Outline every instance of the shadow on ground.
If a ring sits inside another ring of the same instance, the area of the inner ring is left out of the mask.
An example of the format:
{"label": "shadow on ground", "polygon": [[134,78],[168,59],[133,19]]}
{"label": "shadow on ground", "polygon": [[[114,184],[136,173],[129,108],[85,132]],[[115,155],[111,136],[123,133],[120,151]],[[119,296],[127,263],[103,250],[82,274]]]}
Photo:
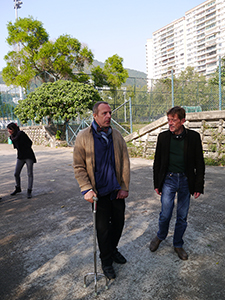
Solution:
{"label": "shadow on ground", "polygon": [[[92,215],[90,205],[83,200],[73,174],[72,163],[72,148],[55,149],[38,146],[34,147],[38,162],[34,169],[35,179],[32,199],[26,199],[27,178],[25,167],[22,173],[22,192],[14,197],[8,196],[14,188],[14,180],[13,175],[16,157],[16,152],[11,145],[0,144],[0,195],[2,199],[0,203],[0,300],[7,300],[43,300],[51,300],[94,299],[94,285],[92,277],[87,279],[87,288],[83,288],[83,278],[86,273],[93,271],[92,230]],[[205,193],[197,200],[192,199],[189,216],[189,222],[185,237],[185,249],[189,255],[189,261],[181,261],[174,252],[172,245],[174,222],[174,215],[168,237],[154,254],[149,251],[149,242],[156,235],[158,224],[158,217],[160,206],[160,199],[154,192],[152,182],[152,162],[144,159],[131,159],[131,178],[130,195],[126,202],[126,222],[122,238],[120,242],[120,250],[126,257],[128,261],[126,265],[115,265],[117,278],[109,283],[109,289],[105,291],[104,280],[98,280],[98,299],[129,300],[165,300],[169,299],[176,300],[224,300],[225,270],[224,250],[225,246],[224,236],[225,218],[225,192],[223,188],[225,180],[224,168],[218,167],[207,167],[206,172],[206,180]],[[98,269],[101,273],[100,263],[98,259]]]}

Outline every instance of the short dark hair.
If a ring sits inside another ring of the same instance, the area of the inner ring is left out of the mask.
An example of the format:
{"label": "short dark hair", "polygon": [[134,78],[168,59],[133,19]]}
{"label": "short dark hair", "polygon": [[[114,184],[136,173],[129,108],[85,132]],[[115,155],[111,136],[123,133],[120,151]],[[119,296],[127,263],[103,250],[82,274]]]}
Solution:
{"label": "short dark hair", "polygon": [[180,120],[185,119],[186,115],[185,109],[179,106],[176,106],[172,108],[167,111],[167,116],[170,115],[174,116],[176,113],[177,115]]}
{"label": "short dark hair", "polygon": [[98,112],[98,108],[100,104],[106,104],[110,106],[108,102],[104,101],[99,101],[95,103],[93,107],[93,114],[96,114],[97,116]]}

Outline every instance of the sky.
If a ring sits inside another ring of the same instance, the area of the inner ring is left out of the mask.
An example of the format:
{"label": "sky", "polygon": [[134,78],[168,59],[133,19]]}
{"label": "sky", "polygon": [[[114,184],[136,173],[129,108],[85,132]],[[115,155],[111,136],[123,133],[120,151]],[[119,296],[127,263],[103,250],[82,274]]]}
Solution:
{"label": "sky", "polygon": [[[160,0],[156,1],[150,0],[82,0],[21,0],[23,3],[18,11],[18,17],[23,18],[31,16],[35,19],[42,22],[44,27],[48,33],[51,40],[53,40],[64,34],[68,34],[88,46],[92,51],[96,60],[103,62],[108,58],[116,54],[123,58],[123,67],[131,69],[146,72],[145,47],[147,39],[152,37],[152,33],[173,21],[180,18],[185,15],[185,12],[204,2],[200,0]],[[0,0],[0,71],[7,65],[3,57],[11,50],[6,41],[8,35],[7,26],[8,21],[15,22],[15,17],[14,0]]]}

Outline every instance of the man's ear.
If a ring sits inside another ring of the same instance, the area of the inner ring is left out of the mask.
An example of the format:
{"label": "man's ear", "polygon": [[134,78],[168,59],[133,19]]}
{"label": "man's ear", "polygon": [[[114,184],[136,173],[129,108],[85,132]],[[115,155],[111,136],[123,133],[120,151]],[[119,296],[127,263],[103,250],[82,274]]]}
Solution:
{"label": "man's ear", "polygon": [[181,121],[182,125],[185,123],[186,119],[184,117]]}

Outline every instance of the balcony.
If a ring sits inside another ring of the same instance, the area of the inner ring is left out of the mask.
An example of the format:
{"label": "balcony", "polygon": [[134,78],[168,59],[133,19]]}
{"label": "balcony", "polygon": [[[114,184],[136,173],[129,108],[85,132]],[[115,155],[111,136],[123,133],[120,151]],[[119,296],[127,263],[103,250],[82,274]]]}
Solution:
{"label": "balcony", "polygon": [[214,59],[206,62],[206,66],[209,67],[215,67],[217,65],[217,61],[216,56]]}
{"label": "balcony", "polygon": [[168,53],[168,58],[171,58],[172,56],[175,57],[175,53],[174,52],[169,54]]}
{"label": "balcony", "polygon": [[208,53],[207,54],[207,60],[208,58],[209,57],[213,57],[211,56],[216,55],[217,51],[215,50],[213,51],[212,51]]}
{"label": "balcony", "polygon": [[206,14],[208,14],[216,9],[216,6],[215,6],[211,8],[206,10]]}
{"label": "balcony", "polygon": [[212,18],[216,15],[216,11],[213,12],[206,15],[206,19],[208,19]]}
{"label": "balcony", "polygon": [[213,54],[215,55],[209,56],[206,58],[206,62],[207,64],[211,63],[215,63],[213,62],[217,61],[217,54]]}
{"label": "balcony", "polygon": [[208,52],[216,49],[217,47],[217,46],[214,42],[214,45],[207,47],[206,48],[206,52]]}
{"label": "balcony", "polygon": [[205,44],[201,44],[203,45],[198,45],[197,48],[199,50],[203,48],[205,48]]}
{"label": "balcony", "polygon": [[205,33],[201,33],[203,34],[197,35],[196,39],[197,37],[197,40],[201,38],[205,37]]}
{"label": "balcony", "polygon": [[206,58],[201,58],[197,59],[198,64],[204,64],[206,62]]}
{"label": "balcony", "polygon": [[216,28],[216,23],[217,22],[213,23],[205,27],[205,29],[206,31],[213,30]]}

